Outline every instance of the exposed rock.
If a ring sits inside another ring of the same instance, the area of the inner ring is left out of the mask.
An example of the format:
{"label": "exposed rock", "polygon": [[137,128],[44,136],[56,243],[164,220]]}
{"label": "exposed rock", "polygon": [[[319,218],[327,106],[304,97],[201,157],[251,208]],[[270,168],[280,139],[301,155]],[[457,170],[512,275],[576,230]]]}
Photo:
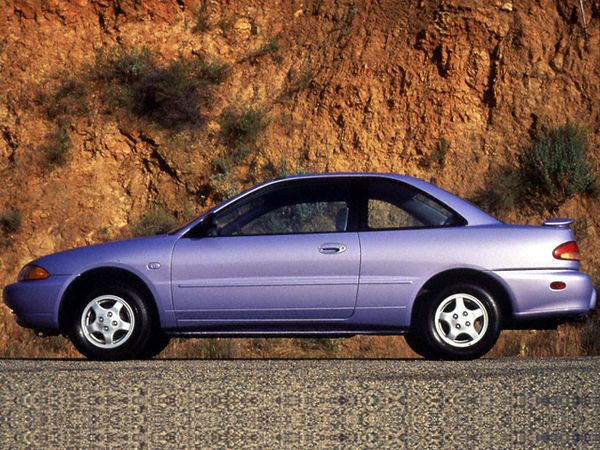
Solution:
{"label": "exposed rock", "polygon": [[[488,171],[511,162],[539,130],[571,120],[588,128],[591,149],[600,146],[600,22],[597,14],[589,17],[587,42],[577,18],[572,21],[570,4],[556,0],[524,0],[514,7],[512,2],[491,3],[472,0],[402,2],[394,0],[375,2],[331,0],[299,2],[240,0],[209,2],[210,26],[203,33],[192,32],[198,1],[85,0],[57,2],[6,1],[0,9],[0,189],[0,211],[10,204],[21,210],[24,224],[11,246],[0,251],[0,286],[15,277],[22,260],[99,239],[120,237],[129,221],[157,201],[182,217],[185,204],[195,213],[211,204],[210,181],[213,158],[230,150],[222,141],[219,118],[224,109],[251,107],[264,111],[267,127],[257,140],[258,154],[243,161],[248,166],[285,161],[315,171],[394,171],[422,177],[467,197],[486,185]],[[88,80],[98,50],[145,48],[153,49],[162,68],[178,58],[203,58],[228,65],[228,75],[193,112],[206,120],[196,128],[176,130],[162,128],[135,114],[134,110],[103,103],[104,91],[90,81],[86,113],[48,117],[45,111],[57,93],[48,89],[58,80]],[[65,167],[46,168],[41,148],[61,119],[67,123],[72,145]],[[591,198],[582,209],[580,199],[568,204],[560,214],[587,215],[591,230],[583,252],[587,264],[597,259],[599,202]],[[452,151],[441,170],[430,158],[440,137],[451,143]],[[514,213],[515,221],[541,222],[541,213],[524,214]],[[600,157],[596,151],[591,162],[598,167]],[[476,174],[465,183],[465,174]]]}

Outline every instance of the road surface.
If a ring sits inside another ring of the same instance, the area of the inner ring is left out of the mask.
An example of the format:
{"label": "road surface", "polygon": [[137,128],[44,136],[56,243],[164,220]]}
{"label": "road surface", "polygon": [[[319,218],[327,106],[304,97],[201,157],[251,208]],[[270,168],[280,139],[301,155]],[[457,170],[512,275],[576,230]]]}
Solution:
{"label": "road surface", "polygon": [[276,360],[240,361],[162,360],[109,363],[50,360],[0,360],[0,448],[7,448],[253,448],[259,449],[448,448],[600,448],[600,358],[573,359],[504,359],[463,362],[430,362],[418,360],[363,361],[359,360]]}

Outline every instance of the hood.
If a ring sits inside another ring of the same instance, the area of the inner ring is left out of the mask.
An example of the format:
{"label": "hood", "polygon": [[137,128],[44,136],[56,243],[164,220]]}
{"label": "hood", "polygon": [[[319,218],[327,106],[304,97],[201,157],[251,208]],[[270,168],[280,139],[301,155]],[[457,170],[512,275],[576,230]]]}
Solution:
{"label": "hood", "polygon": [[172,248],[178,237],[170,235],[157,235],[159,236],[146,237],[87,246],[51,254],[37,259],[29,263],[43,267],[52,275],[69,275],[78,274],[90,269],[101,266],[124,267],[144,267],[151,262],[157,262],[163,265],[169,265]]}

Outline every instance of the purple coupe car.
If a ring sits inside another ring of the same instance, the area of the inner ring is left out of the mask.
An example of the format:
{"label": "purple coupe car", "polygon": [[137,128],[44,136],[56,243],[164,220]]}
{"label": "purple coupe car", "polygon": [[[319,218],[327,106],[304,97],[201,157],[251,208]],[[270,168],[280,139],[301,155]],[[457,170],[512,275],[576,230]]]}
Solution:
{"label": "purple coupe car", "polygon": [[481,357],[493,347],[502,328],[546,328],[584,315],[595,307],[596,295],[589,277],[579,271],[579,252],[567,219],[556,219],[539,226],[505,225],[465,201],[433,185],[411,177],[389,174],[329,174],[299,176],[271,181],[251,189],[222,204],[182,228],[169,234],[85,247],[45,256],[23,267],[18,282],[4,288],[5,303],[14,311],[20,324],[45,334],[67,334],[80,352],[92,359],[148,358],[162,351],[171,336],[277,336],[334,337],[362,334],[404,334],[413,350],[427,358],[466,359]]}

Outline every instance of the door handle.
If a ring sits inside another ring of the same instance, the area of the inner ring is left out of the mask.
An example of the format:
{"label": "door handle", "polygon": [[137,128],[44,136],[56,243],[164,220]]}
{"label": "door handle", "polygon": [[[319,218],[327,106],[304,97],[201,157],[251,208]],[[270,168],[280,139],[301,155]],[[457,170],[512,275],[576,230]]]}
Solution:
{"label": "door handle", "polygon": [[319,252],[323,254],[335,254],[342,253],[347,250],[347,249],[346,245],[338,243],[324,243],[326,244],[322,244],[319,248]]}

